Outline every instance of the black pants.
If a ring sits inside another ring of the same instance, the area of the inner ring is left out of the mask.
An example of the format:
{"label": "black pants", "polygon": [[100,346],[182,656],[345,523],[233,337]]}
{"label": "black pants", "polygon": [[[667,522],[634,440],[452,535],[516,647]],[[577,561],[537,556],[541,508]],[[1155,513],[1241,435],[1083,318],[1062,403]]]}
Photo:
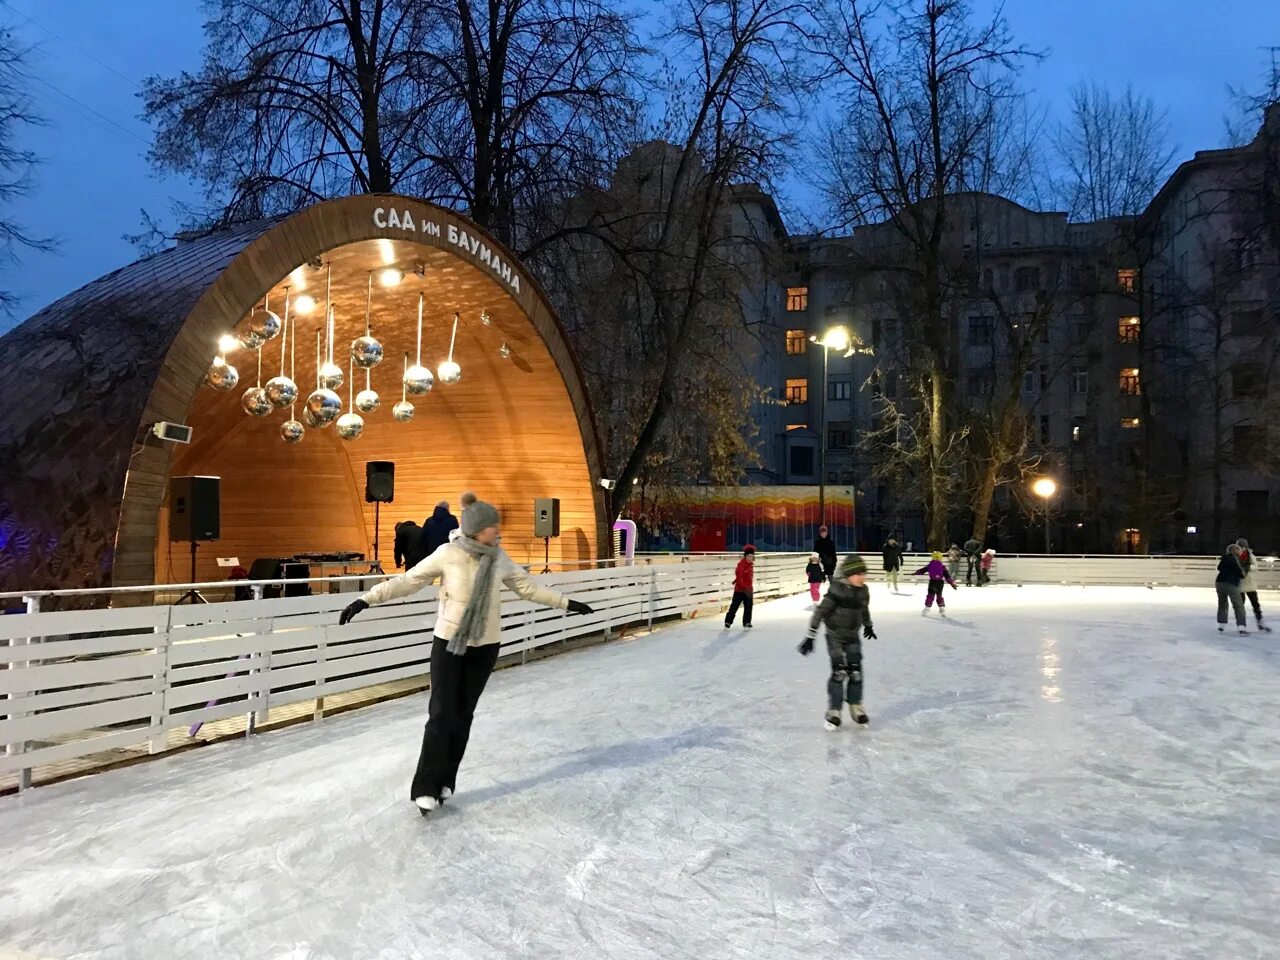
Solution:
{"label": "black pants", "polygon": [[[966,585],[972,586],[974,578],[975,572],[979,570],[977,558],[973,556],[967,556]],[[980,572],[978,572],[979,580],[981,584],[981,577]]]}
{"label": "black pants", "polygon": [[749,628],[752,624],[753,593],[737,591],[733,595],[731,605],[725,619],[726,627],[733,626],[740,605],[743,609],[743,625]]}
{"label": "black pants", "polygon": [[1255,619],[1258,623],[1262,622],[1263,617],[1259,599],[1258,592],[1256,591],[1250,591],[1244,594],[1250,603],[1254,613]]}
{"label": "black pants", "polygon": [[832,670],[828,683],[828,705],[830,710],[840,710],[842,702],[853,703],[861,703],[863,694],[862,659],[860,638],[845,642],[833,638],[828,632],[827,641]]}
{"label": "black pants", "polygon": [[437,637],[433,644],[430,666],[431,682],[428,716],[419,759],[411,788],[411,799],[425,796],[440,797],[443,788],[456,789],[457,771],[465,753],[476,706],[498,657],[500,644],[469,647],[463,656],[447,653],[448,641]]}

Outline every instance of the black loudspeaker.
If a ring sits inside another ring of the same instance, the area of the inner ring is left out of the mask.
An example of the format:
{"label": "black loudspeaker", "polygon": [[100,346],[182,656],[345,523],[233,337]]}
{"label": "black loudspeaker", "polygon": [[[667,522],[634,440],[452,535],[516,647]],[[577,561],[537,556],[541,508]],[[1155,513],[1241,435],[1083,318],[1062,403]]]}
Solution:
{"label": "black loudspeaker", "polygon": [[197,542],[217,540],[220,536],[220,478],[208,476],[171,477],[169,495],[169,539],[173,542]]}
{"label": "black loudspeaker", "polygon": [[560,536],[560,500],[556,498],[539,498],[534,500],[534,536],[538,538],[556,537]]}
{"label": "black loudspeaker", "polygon": [[394,486],[395,464],[389,461],[372,461],[366,463],[366,488],[365,492],[366,502],[373,503],[394,503]]}

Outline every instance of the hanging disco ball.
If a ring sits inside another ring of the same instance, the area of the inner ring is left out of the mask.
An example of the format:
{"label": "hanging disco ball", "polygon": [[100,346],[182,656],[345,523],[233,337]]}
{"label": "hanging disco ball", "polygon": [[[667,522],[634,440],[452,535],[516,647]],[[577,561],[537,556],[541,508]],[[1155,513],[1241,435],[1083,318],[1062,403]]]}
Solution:
{"label": "hanging disco ball", "polygon": [[364,419],[357,413],[346,413],[337,419],[337,432],[343,440],[355,440],[362,434],[364,427]]}
{"label": "hanging disco ball", "polygon": [[326,426],[335,420],[341,412],[342,406],[341,400],[338,394],[328,389],[322,388],[312,392],[307,399],[306,406],[307,411],[315,422],[313,426]]}
{"label": "hanging disco ball", "polygon": [[298,388],[292,379],[284,376],[278,376],[270,379],[264,388],[268,400],[274,408],[280,409],[288,406],[296,401],[298,394]]}
{"label": "hanging disco ball", "polygon": [[441,382],[447,385],[455,384],[460,381],[461,375],[461,367],[454,361],[450,360],[442,361],[437,370],[437,373]]}
{"label": "hanging disco ball", "polygon": [[265,417],[273,408],[267,397],[265,389],[257,385],[246,390],[243,394],[241,404],[244,411],[252,417]]}
{"label": "hanging disco ball", "polygon": [[283,440],[289,444],[295,444],[300,442],[303,438],[305,434],[305,429],[303,424],[296,420],[290,419],[282,424],[280,428],[280,434]]}
{"label": "hanging disco ball", "polygon": [[232,390],[237,386],[239,378],[238,370],[221,357],[217,357],[211,365],[206,377],[206,383],[217,390],[224,391]]}
{"label": "hanging disco ball", "polygon": [[408,368],[403,377],[403,383],[408,394],[415,396],[421,396],[427,394],[432,388],[434,384],[434,377],[430,370],[421,365],[416,364]]}
{"label": "hanging disco ball", "polygon": [[278,315],[266,308],[254,310],[249,319],[249,332],[251,336],[256,338],[262,343],[276,338],[282,330],[282,322]]}
{"label": "hanging disco ball", "polygon": [[306,428],[317,429],[322,429],[330,425],[332,421],[328,421],[322,422],[316,418],[310,409],[304,407],[302,418],[304,424]]}
{"label": "hanging disco ball", "polygon": [[413,419],[415,412],[415,408],[413,404],[406,400],[402,400],[394,405],[392,409],[392,416],[394,421],[402,423],[408,422]]}
{"label": "hanging disco ball", "polygon": [[319,372],[320,385],[322,389],[335,390],[341,387],[344,382],[344,369],[331,362],[326,362],[321,365]]}
{"label": "hanging disco ball", "polygon": [[380,405],[380,398],[378,393],[374,390],[370,389],[365,389],[356,394],[355,401],[355,405],[358,410],[363,413],[371,413],[377,410]]}
{"label": "hanging disco ball", "polygon": [[384,351],[380,342],[371,336],[361,336],[353,341],[351,351],[354,364],[359,368],[366,369],[376,366],[383,360]]}

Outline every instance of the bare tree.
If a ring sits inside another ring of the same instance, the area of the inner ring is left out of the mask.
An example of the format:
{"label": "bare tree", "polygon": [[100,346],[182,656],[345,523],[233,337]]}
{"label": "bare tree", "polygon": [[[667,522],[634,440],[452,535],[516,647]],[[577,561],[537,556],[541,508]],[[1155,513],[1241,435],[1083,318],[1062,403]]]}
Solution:
{"label": "bare tree", "polygon": [[192,212],[194,220],[230,221],[288,212],[319,199],[353,193],[404,192],[463,209],[505,240],[522,239],[516,220],[568,191],[584,166],[595,172],[610,153],[601,140],[631,109],[627,83],[634,46],[630,20],[601,0],[287,0],[272,5],[250,0],[220,0],[206,27],[206,59],[199,72],[146,81],[145,113],[158,127],[151,161],[161,169],[190,176],[206,184],[206,209]]}
{"label": "bare tree", "polygon": [[[43,120],[35,113],[25,92],[30,82],[27,66],[28,49],[17,42],[12,33],[6,30],[0,33],[0,208],[6,208],[16,200],[28,194],[34,169],[38,163],[36,155],[18,144],[23,129],[42,124]],[[46,251],[53,249],[55,245],[51,239],[36,237],[12,217],[0,215],[0,252],[10,265],[16,264],[23,250]],[[0,309],[11,316],[20,299],[11,291],[0,288]]]}
{"label": "bare tree", "polygon": [[958,428],[951,409],[954,388],[955,328],[948,306],[955,285],[945,240],[954,215],[954,194],[965,188],[977,158],[989,148],[1000,105],[1015,96],[1014,79],[1019,63],[1034,53],[1014,43],[1002,15],[976,25],[964,0],[914,0],[890,6],[859,0],[826,0],[820,6],[817,52],[826,59],[839,91],[839,119],[829,134],[824,160],[827,197],[843,224],[890,224],[897,238],[884,246],[898,259],[899,291],[911,301],[902,316],[912,350],[912,375],[906,379],[917,390],[921,411],[916,436],[923,446],[909,453],[924,471],[928,538],[936,546],[946,542]]}
{"label": "bare tree", "polygon": [[1076,85],[1071,92],[1071,105],[1068,120],[1059,125],[1054,139],[1060,161],[1065,171],[1059,197],[1072,219],[1094,221],[1120,216],[1136,216],[1142,212],[1167,178],[1176,151],[1169,143],[1168,111],[1156,107],[1152,98],[1136,94],[1130,85],[1118,96],[1096,82]]}

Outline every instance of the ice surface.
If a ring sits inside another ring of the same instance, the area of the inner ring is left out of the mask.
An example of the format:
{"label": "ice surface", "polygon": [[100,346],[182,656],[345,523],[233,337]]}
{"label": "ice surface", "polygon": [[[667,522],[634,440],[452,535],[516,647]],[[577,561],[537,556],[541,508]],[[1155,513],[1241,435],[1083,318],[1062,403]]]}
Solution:
{"label": "ice surface", "polygon": [[923,586],[900,598],[875,585],[873,607],[881,639],[866,644],[868,729],[822,730],[825,658],[798,656],[808,597],[758,606],[755,631],[723,633],[715,618],[496,674],[482,704],[457,797],[436,820],[422,821],[406,797],[426,699],[425,695],[0,800],[0,956],[276,960],[403,958],[728,958],[916,960],[980,958],[1276,958],[1280,953],[1280,635],[1219,636],[1209,590],[1018,588],[947,591],[952,622],[920,619]]}

